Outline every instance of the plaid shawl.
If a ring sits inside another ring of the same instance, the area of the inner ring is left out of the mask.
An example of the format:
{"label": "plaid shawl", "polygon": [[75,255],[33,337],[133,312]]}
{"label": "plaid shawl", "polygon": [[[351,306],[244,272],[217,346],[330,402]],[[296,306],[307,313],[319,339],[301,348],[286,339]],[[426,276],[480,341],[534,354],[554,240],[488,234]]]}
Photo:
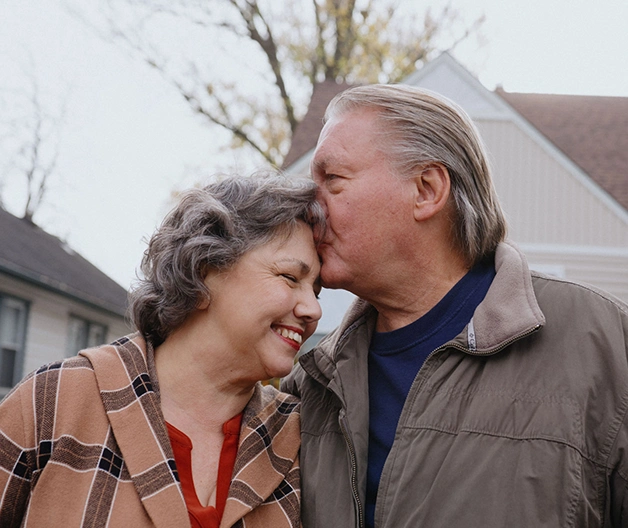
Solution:
{"label": "plaid shawl", "polygon": [[[171,446],[161,409],[152,353],[139,335],[133,335],[106,346],[82,351],[79,356],[44,366],[24,379],[0,404],[0,527],[74,526],[89,527],[120,526],[173,528],[189,526],[189,519],[179,482]],[[253,528],[258,527],[299,527],[300,499],[298,456],[299,444],[299,402],[292,397],[258,384],[244,412],[237,458],[221,527]]]}

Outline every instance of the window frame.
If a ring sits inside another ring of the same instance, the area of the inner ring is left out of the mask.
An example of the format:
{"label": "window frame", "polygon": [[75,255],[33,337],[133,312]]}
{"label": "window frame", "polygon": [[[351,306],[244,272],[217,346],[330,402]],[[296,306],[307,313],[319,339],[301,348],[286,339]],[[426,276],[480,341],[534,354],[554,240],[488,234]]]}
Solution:
{"label": "window frame", "polygon": [[[66,346],[66,357],[76,356],[79,351],[89,347],[101,345],[106,343],[109,329],[107,324],[78,315],[70,312],[68,322],[68,336]],[[98,342],[91,343],[92,330],[96,328],[102,331],[102,339],[99,339]],[[78,333],[73,331],[73,325],[78,322],[82,327],[81,338],[77,339]]]}
{"label": "window frame", "polygon": [[[9,389],[16,385],[22,378],[25,358],[28,327],[30,320],[30,301],[14,295],[0,292],[0,391],[5,392],[3,389]],[[4,317],[7,317],[6,307],[11,308],[11,305],[21,311],[18,317],[18,326],[16,330],[17,336],[17,340],[14,342],[5,341],[2,335],[2,330]],[[5,374],[3,364],[3,356],[5,350],[13,351],[14,355],[13,360],[13,369],[10,386],[2,383]]]}

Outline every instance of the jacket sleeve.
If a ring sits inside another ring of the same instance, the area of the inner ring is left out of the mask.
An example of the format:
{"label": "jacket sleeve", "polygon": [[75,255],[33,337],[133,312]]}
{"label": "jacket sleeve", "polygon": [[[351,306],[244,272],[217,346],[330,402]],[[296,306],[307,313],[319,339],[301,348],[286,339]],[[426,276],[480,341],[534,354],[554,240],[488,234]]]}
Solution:
{"label": "jacket sleeve", "polygon": [[[607,464],[606,506],[605,517],[608,522],[604,526],[628,528],[628,387],[625,381],[619,385],[623,388],[623,393],[618,397],[619,405],[618,411],[622,419],[614,439],[610,440],[612,446]],[[626,371],[628,371],[628,314],[625,315],[623,328],[624,341],[619,352],[626,361]]]}
{"label": "jacket sleeve", "polygon": [[628,425],[625,419],[623,424],[614,449],[616,462],[614,467],[608,469],[607,486],[607,510],[606,514],[610,521],[609,526],[620,528],[628,528]]}
{"label": "jacket sleeve", "polygon": [[27,509],[31,491],[32,477],[36,461],[35,436],[34,422],[32,418],[33,412],[26,412],[31,405],[32,397],[33,378],[27,378],[10,393],[5,398],[0,404],[0,526],[9,528],[21,526],[23,518]]}

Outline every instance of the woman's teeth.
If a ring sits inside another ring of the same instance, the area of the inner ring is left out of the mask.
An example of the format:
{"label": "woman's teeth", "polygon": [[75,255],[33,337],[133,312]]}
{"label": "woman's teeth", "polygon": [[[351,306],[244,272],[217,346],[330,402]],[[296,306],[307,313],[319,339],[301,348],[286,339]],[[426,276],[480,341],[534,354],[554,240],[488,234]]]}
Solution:
{"label": "woman's teeth", "polygon": [[302,342],[302,336],[298,333],[294,331],[284,328],[274,328],[274,331],[280,335],[286,338],[290,339],[294,341],[300,345]]}

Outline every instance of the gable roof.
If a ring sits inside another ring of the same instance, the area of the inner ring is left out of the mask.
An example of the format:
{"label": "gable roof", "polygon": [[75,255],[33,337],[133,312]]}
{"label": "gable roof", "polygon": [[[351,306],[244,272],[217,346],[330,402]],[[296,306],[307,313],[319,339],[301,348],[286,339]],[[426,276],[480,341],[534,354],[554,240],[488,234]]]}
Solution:
{"label": "gable roof", "polygon": [[353,85],[346,83],[337,83],[332,80],[326,80],[314,85],[313,91],[310,103],[306,114],[297,127],[293,136],[290,148],[282,164],[284,168],[288,167],[316,146],[316,143],[323,126],[323,118],[327,106],[334,96]]}
{"label": "gable roof", "polygon": [[549,94],[510,93],[498,88],[496,93],[593,179],[628,211],[628,97],[611,97]]}
{"label": "gable roof", "polygon": [[8,274],[54,292],[121,316],[125,315],[127,303],[127,291],[97,268],[57,238],[51,235],[30,221],[18,218],[4,210],[0,209],[0,273]]}

